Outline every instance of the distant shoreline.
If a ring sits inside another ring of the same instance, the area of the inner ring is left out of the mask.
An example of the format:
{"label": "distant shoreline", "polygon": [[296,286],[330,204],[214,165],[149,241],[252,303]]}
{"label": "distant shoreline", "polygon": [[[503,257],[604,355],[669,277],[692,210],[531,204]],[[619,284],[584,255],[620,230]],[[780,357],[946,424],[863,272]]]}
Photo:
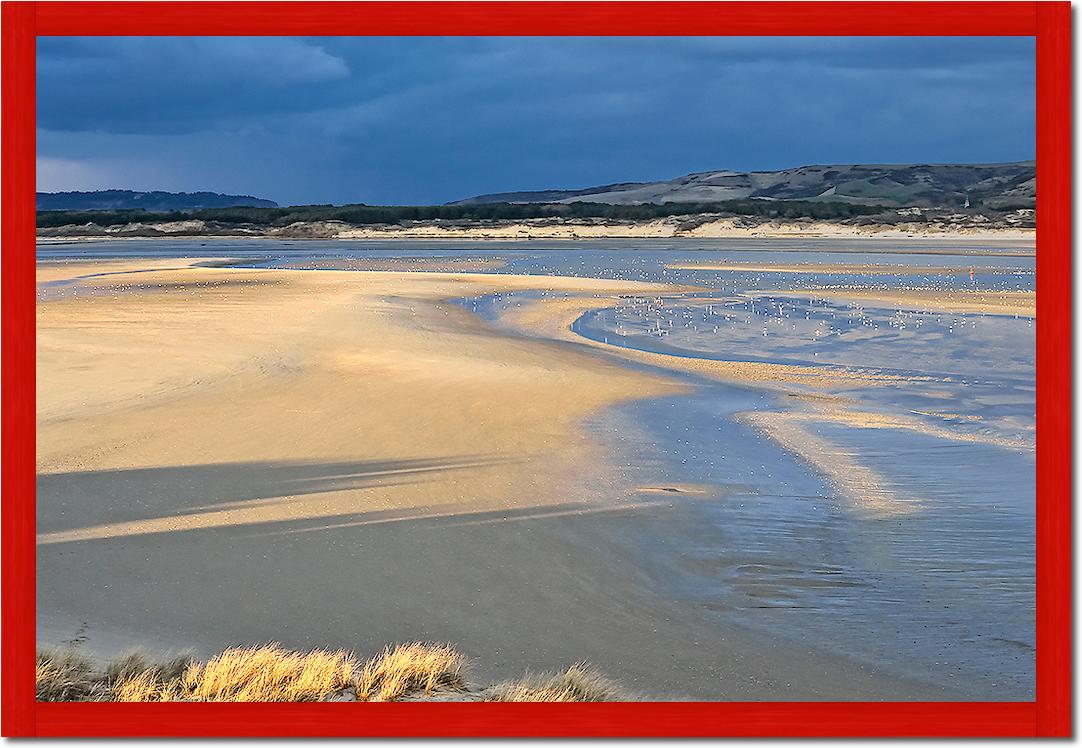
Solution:
{"label": "distant shoreline", "polygon": [[901,222],[893,224],[802,220],[783,221],[725,217],[697,216],[693,222],[686,217],[636,221],[563,220],[477,221],[466,222],[432,221],[358,226],[335,221],[297,222],[284,227],[248,226],[225,229],[196,220],[161,223],[137,223],[106,227],[90,224],[39,229],[36,237],[43,243],[72,240],[146,238],[193,239],[340,239],[407,240],[430,239],[472,240],[675,239],[808,238],[902,239],[907,238],[1035,241],[1036,228],[993,224],[977,220],[977,216],[961,216],[934,222]]}

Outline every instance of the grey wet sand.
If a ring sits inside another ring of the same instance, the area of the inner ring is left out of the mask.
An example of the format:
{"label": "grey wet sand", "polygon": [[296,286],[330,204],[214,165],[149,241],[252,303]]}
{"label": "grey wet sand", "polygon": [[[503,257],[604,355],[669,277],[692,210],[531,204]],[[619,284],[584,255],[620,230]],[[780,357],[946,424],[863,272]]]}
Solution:
{"label": "grey wet sand", "polygon": [[276,640],[290,647],[377,649],[396,640],[449,640],[488,665],[492,679],[588,659],[632,690],[659,698],[776,699],[917,699],[953,695],[832,656],[707,620],[700,611],[666,597],[664,581],[679,573],[681,549],[700,529],[692,502],[717,500],[686,487],[679,503],[664,486],[627,486],[609,457],[580,426],[586,416],[616,402],[681,391],[687,385],[659,374],[634,371],[579,344],[497,331],[445,299],[497,291],[542,289],[580,293],[580,314],[596,295],[659,292],[651,284],[530,276],[145,267],[135,262],[41,267],[41,279],[81,277],[80,292],[38,305],[38,634],[45,644],[86,636],[86,646],[190,647],[205,654],[224,646]]}

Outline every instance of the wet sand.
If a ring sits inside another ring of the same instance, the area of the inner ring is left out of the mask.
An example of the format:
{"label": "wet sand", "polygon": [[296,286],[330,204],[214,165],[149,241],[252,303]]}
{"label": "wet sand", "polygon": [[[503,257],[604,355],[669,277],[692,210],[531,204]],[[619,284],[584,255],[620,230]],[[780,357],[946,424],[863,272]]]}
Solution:
{"label": "wet sand", "polygon": [[[173,260],[39,265],[40,282],[79,281],[38,305],[38,622],[42,644],[75,639],[104,655],[127,644],[153,650],[190,648],[204,654],[230,644],[278,641],[290,647],[348,647],[370,652],[394,641],[423,639],[452,641],[493,669],[480,677],[500,677],[587,659],[640,693],[660,698],[745,699],[906,699],[948,697],[952,694],[826,654],[707,620],[651,583],[679,553],[695,519],[662,485],[625,485],[605,449],[581,426],[586,416],[623,401],[685,392],[683,381],[625,366],[578,343],[498,331],[447,299],[499,291],[542,290],[579,293],[579,315],[599,296],[661,292],[655,284],[539,276],[193,268]],[[720,498],[687,490],[699,502]],[[652,572],[637,564],[647,554]]]}

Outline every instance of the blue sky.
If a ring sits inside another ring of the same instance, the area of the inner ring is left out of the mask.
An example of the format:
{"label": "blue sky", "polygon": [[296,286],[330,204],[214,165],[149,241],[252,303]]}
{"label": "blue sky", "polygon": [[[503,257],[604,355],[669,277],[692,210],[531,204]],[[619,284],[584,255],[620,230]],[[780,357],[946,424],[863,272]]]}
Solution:
{"label": "blue sky", "polygon": [[1034,158],[1034,44],[1032,38],[706,38],[356,38],[195,38],[42,38],[38,40],[38,190],[117,189],[238,192],[290,203],[429,204],[495,191],[582,187],[613,182],[654,180],[714,169],[766,170],[815,163],[985,162]]}

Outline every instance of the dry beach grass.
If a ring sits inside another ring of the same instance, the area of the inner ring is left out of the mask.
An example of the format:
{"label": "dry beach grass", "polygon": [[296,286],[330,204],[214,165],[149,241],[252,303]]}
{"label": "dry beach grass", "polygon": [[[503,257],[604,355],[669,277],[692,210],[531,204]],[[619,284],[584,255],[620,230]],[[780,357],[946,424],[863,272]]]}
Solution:
{"label": "dry beach grass", "polygon": [[100,668],[73,650],[38,652],[35,687],[38,701],[108,701],[131,702],[188,701],[214,702],[387,701],[418,699],[508,701],[603,701],[628,700],[626,692],[582,662],[556,674],[526,677],[484,688],[470,687],[462,676],[467,658],[446,644],[408,643],[389,648],[363,663],[352,652],[317,650],[302,652],[287,650],[276,644],[226,650],[202,664],[186,657],[155,664],[139,654],[129,654]]}

